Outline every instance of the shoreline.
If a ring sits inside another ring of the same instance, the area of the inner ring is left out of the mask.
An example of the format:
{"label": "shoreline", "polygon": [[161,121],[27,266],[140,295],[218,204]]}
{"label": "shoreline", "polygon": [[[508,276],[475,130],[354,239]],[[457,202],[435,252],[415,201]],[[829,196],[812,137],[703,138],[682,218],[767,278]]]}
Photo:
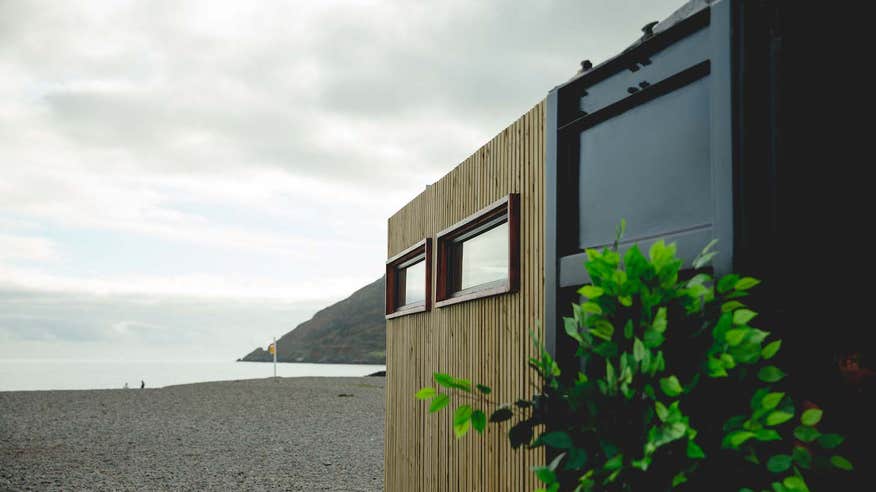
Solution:
{"label": "shoreline", "polygon": [[336,376],[332,375],[320,376],[311,375],[293,376],[279,376],[275,377],[271,376],[260,378],[228,379],[171,384],[171,385],[141,388],[137,387],[121,388],[93,388],[71,389],[44,389],[22,390],[0,390],[0,394],[13,393],[65,392],[111,391],[130,392],[167,389],[186,386],[209,384],[217,384],[247,382],[267,381],[276,379],[278,383],[282,380],[293,379],[341,379],[386,378],[383,376],[372,374],[360,376]]}
{"label": "shoreline", "polygon": [[[41,391],[123,389],[127,383],[129,389],[140,389],[141,381],[145,381],[146,388],[159,388],[182,384],[254,379],[263,379],[274,375],[273,366],[264,364],[236,363],[232,360],[155,360],[139,361],[135,360],[93,361],[63,360],[21,360],[1,359],[0,364],[0,392],[21,391]],[[385,370],[384,365],[289,363],[278,363],[275,374],[281,378],[295,377],[359,377]]]}

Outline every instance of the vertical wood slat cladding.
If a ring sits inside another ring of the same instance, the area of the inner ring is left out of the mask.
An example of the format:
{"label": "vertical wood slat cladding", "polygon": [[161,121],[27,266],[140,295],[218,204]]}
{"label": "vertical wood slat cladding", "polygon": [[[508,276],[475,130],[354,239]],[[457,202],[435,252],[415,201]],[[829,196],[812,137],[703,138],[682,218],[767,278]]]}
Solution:
{"label": "vertical wood slat cladding", "polygon": [[[433,385],[431,374],[437,370],[492,386],[494,400],[509,403],[519,397],[529,396],[536,376],[527,366],[528,357],[537,355],[528,337],[531,329],[543,337],[543,329],[536,325],[543,319],[544,165],[544,132],[545,102],[541,102],[391,217],[388,223],[388,258],[511,193],[520,193],[520,287],[517,292],[461,303],[387,320],[387,361],[385,447],[385,488],[389,491],[512,491],[536,489],[538,485],[529,467],[543,462],[543,450],[511,450],[507,440],[508,423],[488,425],[486,433],[454,440],[449,410],[429,415],[426,404],[412,397],[421,386]],[[435,275],[433,270],[431,291],[435,292]]]}

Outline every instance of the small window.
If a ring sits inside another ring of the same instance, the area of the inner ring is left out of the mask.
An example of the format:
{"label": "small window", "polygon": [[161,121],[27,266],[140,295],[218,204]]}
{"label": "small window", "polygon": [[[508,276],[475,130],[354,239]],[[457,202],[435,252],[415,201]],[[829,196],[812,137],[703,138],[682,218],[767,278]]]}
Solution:
{"label": "small window", "polygon": [[439,233],[437,239],[437,280],[436,307],[474,299],[516,291],[519,283],[519,220],[518,213],[519,195],[512,194],[446,230]]}
{"label": "small window", "polygon": [[385,313],[387,319],[428,310],[431,304],[431,243],[430,239],[426,239],[388,260],[386,266],[386,309]]}

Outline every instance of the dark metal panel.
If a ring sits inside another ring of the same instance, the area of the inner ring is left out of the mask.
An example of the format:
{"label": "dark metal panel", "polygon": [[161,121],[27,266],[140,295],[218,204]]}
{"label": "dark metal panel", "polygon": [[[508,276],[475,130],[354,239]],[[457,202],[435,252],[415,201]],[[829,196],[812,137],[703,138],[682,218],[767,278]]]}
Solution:
{"label": "dark metal panel", "polygon": [[711,163],[714,199],[714,208],[713,237],[718,240],[718,248],[721,252],[712,262],[716,273],[723,274],[731,271],[733,264],[733,172],[734,150],[732,70],[732,27],[731,0],[725,0],[711,5],[712,19],[709,29],[711,40],[711,95],[710,99],[711,125]]}
{"label": "dark metal panel", "polygon": [[711,226],[713,217],[712,203],[713,197],[712,174],[710,170],[710,122],[709,101],[710,77],[706,77],[678,90],[632,109],[581,133],[579,164],[579,245],[581,249],[606,247],[614,242],[616,225],[625,218],[630,225],[624,242],[638,241],[654,235],[670,235],[677,231]]}
{"label": "dark metal panel", "polygon": [[[558,107],[571,104],[571,96],[580,116],[559,128],[557,182],[560,209],[557,216],[558,285],[562,288],[589,282],[583,267],[582,250],[607,246],[614,241],[616,225],[625,218],[629,226],[621,248],[636,241],[645,249],[658,238],[677,243],[680,256],[689,263],[711,239],[718,239],[720,254],[714,266],[719,274],[730,270],[733,260],[733,111],[730,1],[716,2],[693,21],[682,23],[662,33],[663,37],[645,42],[622,55],[637,64],[635,69],[617,70],[602,76],[583,77],[573,83],[586,84],[586,95],[561,88],[558,92]],[[566,207],[574,207],[574,213],[562,211]],[[568,235],[574,231],[574,243]]]}
{"label": "dark metal panel", "polygon": [[556,347],[557,333],[560,328],[557,316],[557,234],[557,101],[557,89],[550,91],[546,99],[545,124],[545,185],[544,256],[544,299],[545,347],[552,354],[556,355]]}

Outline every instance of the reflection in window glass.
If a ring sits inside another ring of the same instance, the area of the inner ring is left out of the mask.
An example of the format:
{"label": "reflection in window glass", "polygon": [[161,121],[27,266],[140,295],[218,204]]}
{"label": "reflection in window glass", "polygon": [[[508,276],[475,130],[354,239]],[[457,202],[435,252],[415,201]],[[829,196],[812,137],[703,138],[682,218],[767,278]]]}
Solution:
{"label": "reflection in window glass", "polygon": [[425,267],[425,260],[422,260],[406,268],[399,272],[399,277],[404,289],[400,289],[399,295],[402,297],[399,301],[399,306],[425,301],[425,276],[426,272]]}
{"label": "reflection in window glass", "polygon": [[507,279],[509,274],[509,224],[505,222],[494,228],[462,242],[458,249],[458,253],[461,257],[461,270],[459,291],[482,284]]}

